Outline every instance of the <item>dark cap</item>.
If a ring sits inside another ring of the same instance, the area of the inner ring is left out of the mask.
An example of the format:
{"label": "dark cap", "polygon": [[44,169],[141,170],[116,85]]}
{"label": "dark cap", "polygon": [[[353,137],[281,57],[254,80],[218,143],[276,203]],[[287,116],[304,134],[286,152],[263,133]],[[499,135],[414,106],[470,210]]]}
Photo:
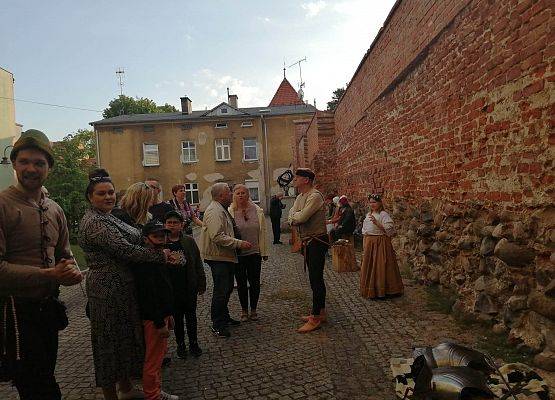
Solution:
{"label": "dark cap", "polygon": [[295,175],[308,178],[311,180],[314,180],[315,176],[315,174],[311,169],[307,168],[299,168],[295,171]]}
{"label": "dark cap", "polygon": [[10,160],[14,163],[17,157],[18,152],[23,149],[34,148],[39,150],[43,152],[46,156],[50,167],[54,166],[54,161],[52,147],[48,138],[44,133],[38,130],[33,129],[29,129],[22,133],[19,139],[15,143],[11,152],[10,156]]}
{"label": "dark cap", "polygon": [[165,228],[164,224],[158,221],[150,221],[145,224],[142,229],[142,235],[146,237],[147,236],[153,233],[157,232],[162,231],[165,233],[172,233],[167,229]]}
{"label": "dark cap", "polygon": [[173,210],[168,212],[167,212],[164,217],[164,222],[169,219],[172,218],[178,219],[183,222],[184,220],[184,218],[182,214],[177,211]]}

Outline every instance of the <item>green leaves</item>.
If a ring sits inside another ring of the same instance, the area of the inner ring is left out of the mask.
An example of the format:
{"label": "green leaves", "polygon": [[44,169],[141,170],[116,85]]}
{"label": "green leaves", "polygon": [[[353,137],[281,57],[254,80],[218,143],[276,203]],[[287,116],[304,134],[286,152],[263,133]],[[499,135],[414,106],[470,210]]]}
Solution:
{"label": "green leaves", "polygon": [[331,101],[327,103],[327,111],[334,111],[338,104],[341,98],[344,94],[346,90],[345,88],[338,88],[333,92],[332,99]]}
{"label": "green leaves", "polygon": [[162,106],[157,106],[153,100],[146,98],[141,98],[137,97],[135,98],[123,95],[121,95],[109,102],[109,106],[103,112],[103,117],[108,118],[123,115],[157,113],[175,112],[179,111],[175,107],[167,103]]}

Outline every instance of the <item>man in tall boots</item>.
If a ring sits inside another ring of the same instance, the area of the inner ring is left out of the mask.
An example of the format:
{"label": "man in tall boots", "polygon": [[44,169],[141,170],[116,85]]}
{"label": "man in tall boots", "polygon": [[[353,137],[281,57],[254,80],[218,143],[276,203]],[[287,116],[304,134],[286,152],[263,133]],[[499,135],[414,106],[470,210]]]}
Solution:
{"label": "man in tall boots", "polygon": [[306,333],[319,328],[322,323],[326,321],[325,306],[326,288],[323,275],[325,260],[325,255],[329,246],[325,222],[325,207],[323,195],[314,188],[315,173],[308,168],[298,168],[295,173],[292,183],[299,194],[289,212],[288,222],[297,230],[300,237],[306,266],[308,270],[313,299],[312,314],[302,318],[305,324],[298,329],[298,333]]}

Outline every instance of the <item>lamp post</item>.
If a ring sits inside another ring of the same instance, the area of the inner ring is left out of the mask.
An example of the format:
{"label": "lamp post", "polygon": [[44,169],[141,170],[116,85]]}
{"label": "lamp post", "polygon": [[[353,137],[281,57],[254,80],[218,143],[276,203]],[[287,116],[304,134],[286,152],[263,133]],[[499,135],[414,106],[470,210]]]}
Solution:
{"label": "lamp post", "polygon": [[6,155],[6,153],[7,149],[15,147],[13,145],[9,145],[4,148],[2,160],[0,162],[1,165],[10,165],[11,163]]}

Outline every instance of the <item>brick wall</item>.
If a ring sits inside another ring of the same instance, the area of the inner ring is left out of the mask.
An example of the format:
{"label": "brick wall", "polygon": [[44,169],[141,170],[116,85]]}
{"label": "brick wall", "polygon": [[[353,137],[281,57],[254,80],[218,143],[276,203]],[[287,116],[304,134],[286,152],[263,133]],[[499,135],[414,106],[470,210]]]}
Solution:
{"label": "brick wall", "polygon": [[[421,282],[433,282],[456,289],[461,295],[456,307],[491,318],[500,331],[510,331],[510,337],[537,351],[550,347],[555,351],[555,341],[544,333],[555,332],[554,316],[540,307],[555,307],[549,287],[554,285],[555,237],[554,180],[553,168],[555,136],[555,51],[554,36],[555,16],[551,1],[511,0],[434,1],[404,0],[397,4],[378,38],[362,61],[335,113],[335,145],[337,164],[315,165],[323,175],[334,169],[338,190],[363,205],[368,192],[382,192],[401,232],[395,244],[400,258]],[[523,296],[524,308],[514,309],[515,297]],[[487,278],[491,285],[480,284]]]}

